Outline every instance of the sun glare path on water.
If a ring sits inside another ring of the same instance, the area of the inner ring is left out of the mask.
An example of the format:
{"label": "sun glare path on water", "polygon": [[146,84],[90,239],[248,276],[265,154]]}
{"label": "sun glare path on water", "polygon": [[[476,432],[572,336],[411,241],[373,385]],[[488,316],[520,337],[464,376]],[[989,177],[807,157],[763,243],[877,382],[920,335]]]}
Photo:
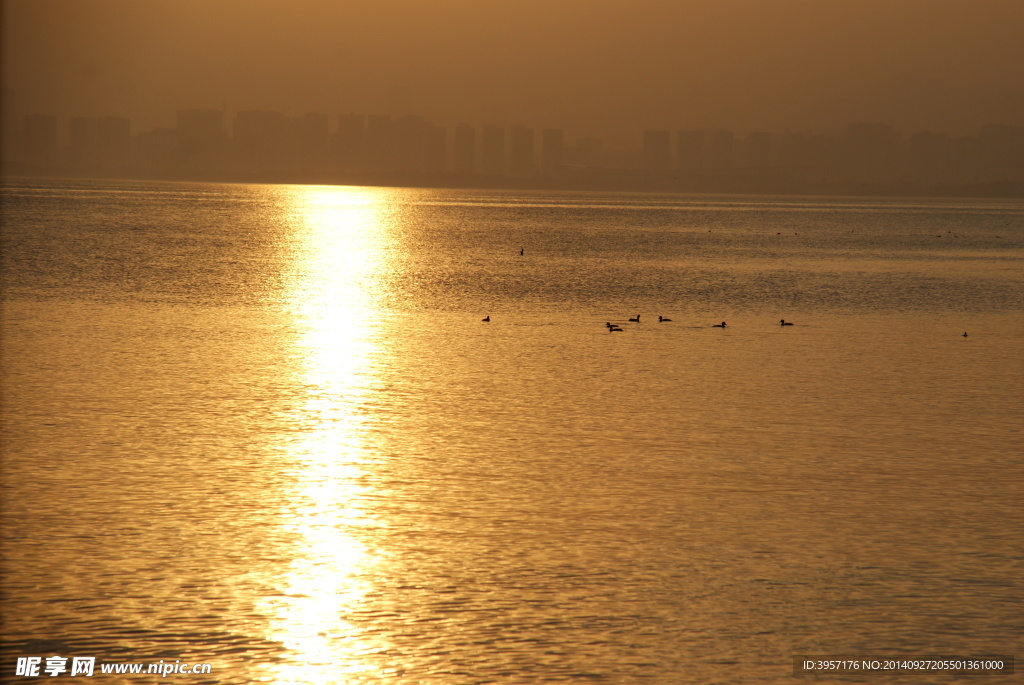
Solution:
{"label": "sun glare path on water", "polygon": [[305,403],[295,409],[304,428],[287,450],[295,465],[293,494],[285,525],[299,546],[272,606],[273,620],[269,639],[281,642],[294,656],[273,666],[265,680],[283,683],[329,683],[373,669],[364,657],[386,646],[363,638],[359,630],[345,619],[351,608],[369,593],[366,571],[379,561],[358,535],[359,530],[382,525],[365,507],[367,456],[361,437],[364,421],[359,408],[374,390],[373,359],[377,346],[373,321],[378,277],[385,264],[387,242],[386,199],[381,190],[345,188],[293,187],[286,189],[291,195],[294,259],[289,298],[297,333],[295,354],[301,359],[302,377],[295,381],[305,388]]}

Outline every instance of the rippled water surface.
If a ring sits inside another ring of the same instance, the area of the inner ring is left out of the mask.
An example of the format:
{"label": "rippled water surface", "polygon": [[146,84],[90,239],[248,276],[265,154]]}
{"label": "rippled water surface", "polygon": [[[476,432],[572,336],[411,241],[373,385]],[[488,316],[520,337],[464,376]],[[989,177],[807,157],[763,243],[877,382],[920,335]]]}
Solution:
{"label": "rippled water surface", "polygon": [[[99,662],[210,662],[212,674],[171,680],[225,683],[418,683],[533,682],[770,683],[792,681],[793,655],[1021,655],[1024,470],[1024,205],[1017,203],[444,191],[366,188],[89,182],[8,182],[3,191],[4,679],[19,656],[96,656]],[[922,682],[911,676],[858,676],[854,681]],[[143,674],[123,682],[163,681]]]}

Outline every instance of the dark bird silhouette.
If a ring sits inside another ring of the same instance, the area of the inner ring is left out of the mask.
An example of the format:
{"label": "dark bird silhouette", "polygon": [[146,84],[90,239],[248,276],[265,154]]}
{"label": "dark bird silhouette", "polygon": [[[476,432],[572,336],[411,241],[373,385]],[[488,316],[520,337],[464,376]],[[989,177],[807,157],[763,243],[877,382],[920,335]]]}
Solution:
{"label": "dark bird silhouette", "polygon": [[639,323],[640,321],[640,314],[636,314],[638,315],[634,318],[629,318],[630,323],[631,322],[635,322]]}
{"label": "dark bird silhouette", "polygon": [[623,332],[623,329],[617,326],[613,325],[608,327],[609,332]]}
{"label": "dark bird silhouette", "polygon": [[968,333],[966,332],[965,331],[962,335],[962,337],[968,337]]}
{"label": "dark bird silhouette", "polygon": [[670,322],[673,320],[659,315],[658,319],[660,323],[661,322]]}
{"label": "dark bird silhouette", "polygon": [[711,326],[713,327],[717,327],[724,328],[726,327],[726,321],[725,323],[724,321],[719,324],[715,324]]}
{"label": "dark bird silhouette", "polygon": [[483,322],[489,322],[490,320],[490,319],[489,315],[482,319]]}
{"label": "dark bird silhouette", "polygon": [[524,256],[524,248],[521,248],[520,252],[520,256]]}
{"label": "dark bird silhouette", "polygon": [[790,326],[795,325],[791,322],[787,322],[783,319],[780,320],[780,325],[783,326]]}

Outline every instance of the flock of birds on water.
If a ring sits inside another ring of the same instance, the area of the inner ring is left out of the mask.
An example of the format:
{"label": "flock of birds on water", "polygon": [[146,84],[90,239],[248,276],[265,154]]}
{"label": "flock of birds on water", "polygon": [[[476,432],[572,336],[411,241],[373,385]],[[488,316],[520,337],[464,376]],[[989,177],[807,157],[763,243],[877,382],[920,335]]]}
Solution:
{"label": "flock of birds on water", "polygon": [[[622,332],[625,330],[618,325],[610,322],[606,322],[605,325],[609,332]],[[671,322],[672,319],[658,315],[658,323]],[[724,321],[720,322],[722,323],[714,324],[710,327],[721,328],[726,328],[728,324]],[[629,318],[629,322],[634,323],[640,323],[641,314],[637,314],[635,318]],[[782,326],[793,326],[794,323],[786,321],[782,318],[779,323]],[[488,322],[490,319],[489,314],[488,317],[483,320]]]}
{"label": "flock of birds on water", "polygon": [[[606,322],[605,326],[609,332],[624,332],[623,328],[617,324]],[[779,325],[783,327],[796,325],[792,322],[789,322],[784,319],[780,319]],[[658,323],[671,322],[673,319],[658,315]],[[629,318],[628,321],[632,323],[640,323],[641,314],[637,314],[636,317]],[[723,321],[720,323],[711,325],[711,327],[719,328],[723,329],[727,327],[727,323]],[[482,322],[491,322],[489,314],[482,319]],[[961,334],[965,338],[969,336],[966,331]]]}
{"label": "flock of birds on water", "polygon": [[[624,332],[624,329],[617,324],[606,322],[605,325],[609,332]],[[658,315],[658,323],[671,322],[673,319]],[[796,325],[792,322],[788,322],[780,318],[779,325],[783,327]],[[712,327],[725,329],[727,327],[727,323],[724,321],[716,324],[712,324]],[[627,320],[632,323],[640,323],[640,319],[641,315],[637,313],[636,317],[630,318]],[[490,322],[490,316],[489,314],[482,319],[482,322]],[[521,248],[519,252],[519,256],[524,256],[525,248]],[[965,338],[969,336],[966,330],[961,336]]]}
{"label": "flock of birds on water", "polygon": [[[606,321],[605,325],[609,332],[622,332],[625,330],[618,325]],[[658,315],[658,323],[671,322],[673,319]],[[632,323],[640,323],[641,314],[637,314],[636,316],[627,320]],[[782,326],[792,326],[796,324],[781,319],[779,323]],[[724,320],[723,322],[710,326],[717,328],[726,328],[727,324]],[[488,315],[482,319],[482,322],[490,322],[490,316]],[[966,333],[963,334],[966,338]]]}

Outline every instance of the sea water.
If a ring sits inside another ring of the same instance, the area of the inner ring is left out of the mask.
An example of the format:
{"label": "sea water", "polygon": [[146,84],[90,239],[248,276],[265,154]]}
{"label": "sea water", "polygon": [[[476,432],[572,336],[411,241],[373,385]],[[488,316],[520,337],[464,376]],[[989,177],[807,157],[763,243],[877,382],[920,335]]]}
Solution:
{"label": "sea water", "polygon": [[[965,656],[1021,654],[1024,439],[1024,204],[1019,201],[793,198],[83,181],[8,180],[3,187],[4,672],[12,680],[18,657],[95,657],[97,663],[210,664],[210,672],[180,681],[218,683],[790,682],[795,655]],[[897,674],[886,682],[922,682],[918,675]]]}

